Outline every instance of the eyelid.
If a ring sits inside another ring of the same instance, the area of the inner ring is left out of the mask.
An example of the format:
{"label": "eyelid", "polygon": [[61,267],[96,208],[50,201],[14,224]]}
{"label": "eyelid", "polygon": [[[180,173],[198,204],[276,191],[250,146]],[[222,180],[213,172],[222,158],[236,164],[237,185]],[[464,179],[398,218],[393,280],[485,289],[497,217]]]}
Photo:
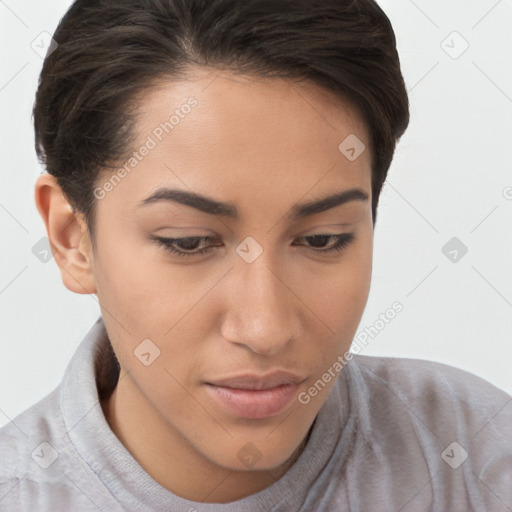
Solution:
{"label": "eyelid", "polygon": [[[149,237],[152,242],[163,247],[168,252],[181,257],[192,259],[213,252],[217,246],[210,244],[198,249],[187,250],[179,249],[176,245],[185,240],[197,240],[201,241],[216,240],[218,241],[218,237],[198,236],[189,236],[177,238],[163,237],[153,235]],[[330,239],[334,239],[334,243],[327,244],[326,248],[316,248],[307,244],[299,244],[299,247],[304,247],[311,252],[324,256],[329,256],[338,254],[341,255],[347,247],[351,245],[356,239],[356,235],[354,232],[344,233],[324,233],[295,237],[293,241],[318,237],[326,237]]]}

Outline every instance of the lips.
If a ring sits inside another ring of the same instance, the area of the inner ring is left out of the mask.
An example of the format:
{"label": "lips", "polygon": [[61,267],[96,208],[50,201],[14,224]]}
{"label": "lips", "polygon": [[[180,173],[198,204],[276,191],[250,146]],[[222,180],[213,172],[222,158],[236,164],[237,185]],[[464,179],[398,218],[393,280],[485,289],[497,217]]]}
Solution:
{"label": "lips", "polygon": [[261,376],[254,374],[245,374],[227,378],[207,382],[212,385],[229,388],[251,390],[262,390],[271,389],[282,385],[297,384],[306,379],[289,372],[281,371],[276,371],[269,374]]}
{"label": "lips", "polygon": [[272,417],[278,415],[292,400],[297,394],[299,384],[306,379],[287,372],[279,371],[268,375],[260,376],[252,374],[248,374],[216,380],[205,384],[207,392],[224,411],[239,417],[247,419],[259,419]]}

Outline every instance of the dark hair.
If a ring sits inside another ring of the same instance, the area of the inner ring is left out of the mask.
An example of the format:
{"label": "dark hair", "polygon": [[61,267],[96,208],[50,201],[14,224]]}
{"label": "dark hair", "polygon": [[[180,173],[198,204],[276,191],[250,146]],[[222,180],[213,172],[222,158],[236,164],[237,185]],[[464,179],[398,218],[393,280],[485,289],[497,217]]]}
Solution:
{"label": "dark hair", "polygon": [[368,128],[372,155],[372,213],[375,226],[379,195],[393,157],[396,143],[409,125],[409,101],[401,72],[395,37],[390,21],[375,0],[76,0],[59,23],[54,35],[58,48],[47,55],[41,73],[33,112],[37,155],[40,162],[56,179],[73,210],[83,213],[94,245],[95,205],[94,187],[101,173],[112,168],[125,157],[135,139],[136,97],[160,78],[179,80],[187,78],[189,71],[206,66],[253,76],[304,79],[334,93],[357,111]]}

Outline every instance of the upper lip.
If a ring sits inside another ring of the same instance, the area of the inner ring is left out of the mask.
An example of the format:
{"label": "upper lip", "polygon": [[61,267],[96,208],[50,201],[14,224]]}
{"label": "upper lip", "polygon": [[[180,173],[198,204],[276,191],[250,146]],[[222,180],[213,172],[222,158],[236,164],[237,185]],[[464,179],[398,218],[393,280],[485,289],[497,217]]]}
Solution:
{"label": "upper lip", "polygon": [[219,379],[214,381],[209,381],[208,383],[216,386],[233,388],[235,389],[262,390],[271,389],[282,385],[297,384],[305,380],[306,379],[292,373],[284,371],[275,371],[266,375],[248,374],[242,374],[231,377]]}

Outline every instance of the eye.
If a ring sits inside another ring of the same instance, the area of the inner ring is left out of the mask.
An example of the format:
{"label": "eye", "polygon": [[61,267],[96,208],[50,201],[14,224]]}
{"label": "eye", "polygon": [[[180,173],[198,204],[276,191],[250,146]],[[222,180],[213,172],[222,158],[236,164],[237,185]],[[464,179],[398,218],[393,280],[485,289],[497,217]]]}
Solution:
{"label": "eye", "polygon": [[[150,239],[157,244],[163,246],[167,251],[180,256],[196,256],[205,254],[211,252],[214,248],[214,246],[208,246],[199,250],[195,250],[198,244],[197,242],[204,241],[213,240],[213,237],[200,237],[170,238],[154,236],[151,236]],[[181,247],[181,249],[176,247],[176,246]]]}
{"label": "eye", "polygon": [[[198,245],[203,241],[210,241],[215,239],[211,237],[202,237],[198,236],[179,238],[171,238],[155,236],[150,236],[150,240],[158,245],[162,246],[168,251],[179,256],[199,256],[209,253],[214,250],[215,245],[209,245],[201,249],[197,249]],[[318,234],[310,236],[297,238],[296,240],[306,240],[314,246],[308,248],[315,252],[324,254],[334,252],[332,251],[340,252],[348,246],[355,240],[355,233],[343,233],[341,234]],[[330,240],[335,240],[330,244],[326,244]],[[321,247],[320,249],[315,247]]]}
{"label": "eye", "polygon": [[[310,249],[321,253],[330,253],[331,251],[335,251],[340,252],[353,242],[355,238],[355,233],[343,233],[341,234],[319,234],[306,237],[301,237],[296,240],[311,240],[313,243],[313,247]],[[329,248],[325,249],[326,243],[329,239],[333,239],[335,243],[331,243]],[[315,248],[319,242],[321,249]]]}

